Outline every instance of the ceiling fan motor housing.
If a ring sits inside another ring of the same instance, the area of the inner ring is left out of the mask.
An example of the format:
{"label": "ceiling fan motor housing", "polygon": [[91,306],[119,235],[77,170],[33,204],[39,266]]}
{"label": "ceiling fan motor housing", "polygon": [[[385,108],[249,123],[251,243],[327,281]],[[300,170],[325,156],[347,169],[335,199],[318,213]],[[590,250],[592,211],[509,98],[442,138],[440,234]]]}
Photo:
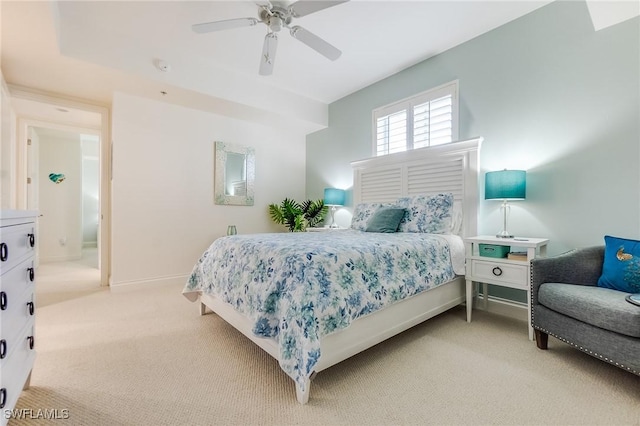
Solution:
{"label": "ceiling fan motor housing", "polygon": [[283,26],[286,27],[291,23],[292,19],[291,13],[286,9],[278,6],[274,6],[270,9],[261,8],[259,15],[260,20],[268,26],[272,32],[279,32]]}

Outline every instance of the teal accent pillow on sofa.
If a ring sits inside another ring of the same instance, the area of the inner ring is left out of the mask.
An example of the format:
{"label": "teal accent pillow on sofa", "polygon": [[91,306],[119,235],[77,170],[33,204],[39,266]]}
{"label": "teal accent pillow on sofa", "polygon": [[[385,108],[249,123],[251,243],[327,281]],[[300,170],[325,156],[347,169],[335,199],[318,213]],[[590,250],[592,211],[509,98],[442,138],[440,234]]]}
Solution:
{"label": "teal accent pillow on sofa", "polygon": [[365,231],[367,232],[388,233],[396,233],[400,223],[404,216],[406,211],[404,208],[388,207],[380,207],[368,221]]}
{"label": "teal accent pillow on sofa", "polygon": [[640,241],[609,236],[605,236],[605,247],[603,269],[602,274],[597,283],[598,287],[610,288],[629,293],[640,293]]}

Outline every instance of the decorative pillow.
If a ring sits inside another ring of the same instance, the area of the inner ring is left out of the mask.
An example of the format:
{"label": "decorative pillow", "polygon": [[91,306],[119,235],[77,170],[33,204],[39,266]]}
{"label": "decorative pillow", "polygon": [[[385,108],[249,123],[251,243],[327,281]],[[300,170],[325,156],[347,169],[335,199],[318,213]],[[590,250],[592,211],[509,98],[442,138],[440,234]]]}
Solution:
{"label": "decorative pillow", "polygon": [[404,232],[429,233],[438,234],[450,234],[452,225],[452,218],[454,199],[452,193],[444,193],[435,195],[420,195],[412,197],[404,197],[399,199],[395,204],[407,209],[405,216],[400,224],[399,231]]}
{"label": "decorative pillow", "polygon": [[367,223],[365,231],[367,232],[388,233],[395,233],[397,230],[400,223],[404,216],[406,211],[404,208],[392,207],[381,207],[374,213]]}
{"label": "decorative pillow", "polygon": [[597,283],[599,287],[610,288],[629,293],[640,293],[640,241],[609,236],[605,236],[605,248],[603,268],[603,272]]}
{"label": "decorative pillow", "polygon": [[385,204],[375,202],[377,203],[360,203],[356,205],[352,218],[351,224],[351,228],[356,230],[365,231],[368,221],[378,209],[384,206],[390,206],[390,204]]}

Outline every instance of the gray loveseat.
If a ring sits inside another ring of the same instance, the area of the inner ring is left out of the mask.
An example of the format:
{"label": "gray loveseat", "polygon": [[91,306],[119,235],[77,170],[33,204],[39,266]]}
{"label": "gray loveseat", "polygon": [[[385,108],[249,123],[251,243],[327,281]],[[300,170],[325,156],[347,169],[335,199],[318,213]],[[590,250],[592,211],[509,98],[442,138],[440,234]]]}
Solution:
{"label": "gray loveseat", "polygon": [[531,265],[531,319],[538,348],[547,349],[549,334],[595,357],[615,365],[632,373],[640,376],[640,306],[633,305],[624,299],[628,293],[596,286],[602,271],[604,256],[604,246],[599,246],[574,250],[554,257],[533,259]]}

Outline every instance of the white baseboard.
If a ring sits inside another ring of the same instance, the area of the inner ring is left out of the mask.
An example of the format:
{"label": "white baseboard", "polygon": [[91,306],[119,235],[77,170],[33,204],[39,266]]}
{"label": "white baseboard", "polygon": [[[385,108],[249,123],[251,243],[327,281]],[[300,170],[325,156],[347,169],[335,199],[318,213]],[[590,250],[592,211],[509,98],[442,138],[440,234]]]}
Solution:
{"label": "white baseboard", "polygon": [[177,275],[173,276],[158,277],[142,280],[136,280],[115,282],[111,281],[109,285],[112,292],[123,292],[144,289],[156,288],[159,286],[172,286],[181,289],[186,283],[189,275]]}
{"label": "white baseboard", "polygon": [[[523,321],[527,321],[527,304],[497,297],[489,296],[488,301],[487,312],[489,312]],[[484,299],[483,295],[478,295],[478,302],[475,308],[484,310]]]}

